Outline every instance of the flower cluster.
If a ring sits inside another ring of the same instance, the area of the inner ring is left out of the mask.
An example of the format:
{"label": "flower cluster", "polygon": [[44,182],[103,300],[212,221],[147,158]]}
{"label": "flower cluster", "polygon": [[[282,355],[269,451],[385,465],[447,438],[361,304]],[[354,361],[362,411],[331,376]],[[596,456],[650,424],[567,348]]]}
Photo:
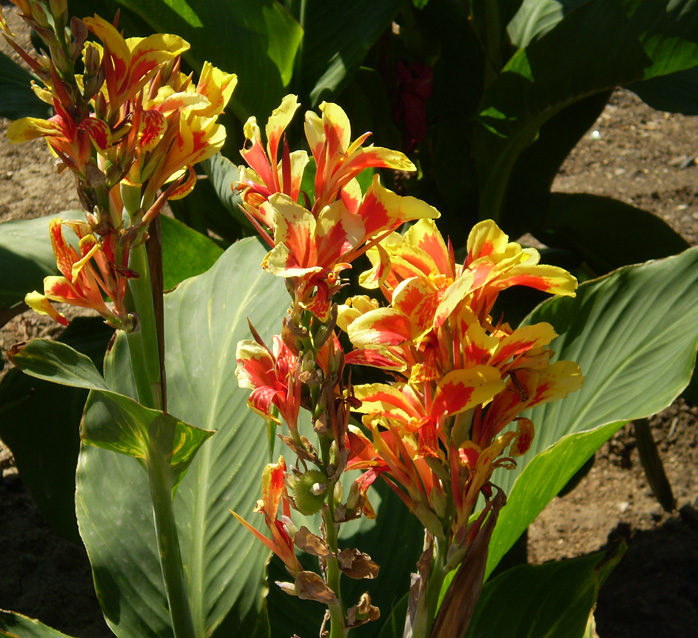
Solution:
{"label": "flower cluster", "polygon": [[[374,268],[361,276],[365,286],[380,288],[390,305],[380,308],[365,296],[351,298],[340,308],[338,322],[357,349],[376,352],[391,361],[387,368],[400,380],[353,387],[368,435],[361,428],[352,428],[350,468],[364,469],[371,478],[382,476],[435,537],[450,541],[449,553],[456,555],[470,543],[478,529],[468,524],[479,495],[492,498],[491,474],[498,467],[508,467],[529,448],[534,434],[532,421],[518,416],[523,410],[567,395],[581,386],[582,377],[577,364],[562,361],[549,364],[553,352],[547,348],[556,335],[551,325],[544,323],[513,329],[506,323],[495,323],[490,314],[500,291],[519,284],[559,295],[574,295],[577,280],[560,268],[538,265],[539,253],[512,242],[491,220],[476,224],[470,235],[464,264],[456,264],[452,248],[446,245],[431,219],[417,222],[404,236],[395,233],[369,252]],[[372,480],[365,476],[361,486],[365,490]],[[514,421],[517,427],[503,431]]]}
{"label": "flower cluster", "polygon": [[[277,504],[269,508],[266,497],[258,506],[275,540],[263,540],[284,562],[295,582],[281,585],[287,592],[299,595],[299,569],[293,545],[320,557],[326,585],[308,597],[327,603],[333,622],[352,622],[338,619],[327,596],[339,589],[331,565],[340,555],[334,530],[340,523],[362,515],[375,516],[367,495],[370,485],[381,476],[420,520],[430,536],[445,544],[449,569],[460,565],[488,516],[505,502],[490,480],[496,467],[514,467],[514,459],[529,450],[535,427],[521,412],[579,389],[583,379],[576,363],[551,361],[554,330],[547,322],[515,329],[491,316],[500,291],[519,284],[557,295],[575,295],[576,279],[562,269],[539,264],[539,253],[511,241],[491,220],[477,224],[469,236],[464,264],[456,263],[453,247],[442,238],[434,222],[439,212],[419,199],[399,196],[383,187],[377,174],[364,192],[355,178],[365,168],[415,169],[402,153],[365,145],[368,133],[352,142],[348,117],[338,105],[325,103],[305,116],[305,132],[310,153],[290,150],[284,134],[298,106],[295,96],[287,96],[266,124],[266,148],[254,117],[245,126],[246,147],[240,152],[250,167],[240,167],[241,207],[271,248],[261,267],[285,280],[292,299],[290,312],[270,350],[258,334],[237,346],[239,386],[252,390],[248,405],[269,422],[286,423],[288,433],[279,435],[296,457],[298,466],[287,471],[284,459],[266,468],[265,477],[286,475]],[[337,294],[346,283],[341,277],[359,255],[367,255],[373,266],[357,278],[366,289],[381,291],[387,306],[365,294],[338,303]],[[345,370],[352,364],[384,369],[392,381],[353,386]],[[307,515],[322,510],[324,539],[296,529],[290,517],[291,508]],[[343,470],[363,470],[344,501],[336,483]],[[299,409],[308,410],[317,445],[299,430]],[[315,165],[314,194],[302,192],[303,172],[310,165]],[[485,497],[483,515],[472,518],[478,498]],[[280,497],[287,507],[280,521],[275,518]],[[362,415],[362,427],[350,425],[351,413]],[[396,231],[404,222],[416,222],[404,235]],[[343,349],[341,332],[346,334],[353,349]]]}
{"label": "flower cluster", "polygon": [[[216,121],[232,94],[237,78],[205,63],[197,83],[180,71],[180,55],[189,48],[188,43],[176,35],[154,34],[144,38],[124,38],[115,26],[97,15],[80,20],[73,18],[68,28],[65,2],[30,2],[15,0],[23,16],[45,41],[52,55],[35,58],[13,44],[45,85],[33,87],[36,94],[53,108],[55,115],[47,119],[26,117],[11,123],[7,135],[14,143],[44,137],[61,170],[70,169],[77,177],[79,195],[89,223],[78,225],[58,220],[52,225],[51,236],[62,278],[47,278],[43,295],[34,291],[27,298],[28,305],[65,323],[65,319],[51,306],[51,300],[94,308],[114,327],[128,328],[130,322],[124,300],[127,279],[139,276],[129,266],[130,250],[148,237],[148,228],[167,200],[185,196],[194,186],[196,179],[193,165],[217,153],[225,141],[225,129]],[[63,226],[74,231],[79,241],[78,252],[63,238]],[[111,302],[106,305],[102,299],[105,294]],[[86,40],[91,33],[97,41]],[[74,71],[79,64],[83,73]]]}

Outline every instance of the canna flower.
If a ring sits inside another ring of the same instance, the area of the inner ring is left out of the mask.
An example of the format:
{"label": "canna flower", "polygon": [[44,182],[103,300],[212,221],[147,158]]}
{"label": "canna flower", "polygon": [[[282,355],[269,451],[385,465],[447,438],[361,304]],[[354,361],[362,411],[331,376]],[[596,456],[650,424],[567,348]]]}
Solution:
{"label": "canna flower", "polygon": [[[87,223],[75,221],[63,221],[57,218],[50,222],[50,236],[58,268],[63,276],[52,276],[44,278],[44,295],[35,291],[26,295],[25,302],[32,308],[41,314],[47,314],[63,325],[68,326],[68,320],[51,305],[51,301],[66,303],[95,310],[113,327],[124,327],[130,323],[124,301],[126,291],[127,279],[136,276],[123,265],[128,262],[128,254],[124,254],[122,265],[116,262],[116,246],[111,243],[100,244]],[[78,251],[66,241],[63,232],[63,225],[71,228],[79,239]],[[104,302],[103,294],[111,300],[111,307]]]}
{"label": "canna flower", "polygon": [[237,83],[237,75],[224,72],[205,61],[197,86],[193,86],[189,78],[181,78],[172,85],[168,84],[160,87],[153,98],[144,97],[142,106],[134,111],[134,122],[138,132],[137,145],[140,151],[129,173],[129,179],[133,184],[148,182],[145,197],[149,201],[164,184],[186,173],[188,178],[169,195],[169,200],[183,197],[193,189],[196,179],[193,165],[211,157],[222,148],[226,137],[225,128],[216,121],[230,99]]}
{"label": "canna flower", "polygon": [[268,235],[266,228],[274,229],[274,220],[259,208],[273,193],[284,193],[294,202],[298,201],[303,173],[309,157],[305,151],[290,152],[286,140],[280,154],[280,145],[286,129],[299,106],[296,95],[287,95],[269,117],[265,129],[267,141],[266,149],[262,141],[261,131],[254,116],[249,118],[243,128],[247,146],[239,151],[249,167],[240,166],[240,179],[238,185],[233,185],[234,189],[241,190],[243,209],[251,221],[256,224],[263,237]]}
{"label": "canna flower", "polygon": [[354,211],[350,211],[340,199],[321,210],[317,216],[284,194],[274,194],[260,208],[274,224],[274,246],[263,262],[265,269],[278,276],[298,279],[300,283],[297,292],[301,304],[322,319],[329,311],[329,296],[340,272],[382,236],[407,221],[419,218],[440,216],[437,210],[414,197],[401,197],[381,185],[378,176],[374,176],[373,182]]}
{"label": "canna flower", "polygon": [[63,164],[84,178],[87,173],[87,167],[91,160],[94,147],[103,152],[109,145],[111,140],[110,130],[106,123],[93,116],[89,116],[78,122],[65,110],[60,100],[54,98],[53,103],[56,114],[48,119],[26,117],[13,121],[8,128],[7,135],[11,142],[19,143],[40,137],[44,137],[54,155],[60,158]]}
{"label": "canna flower", "polygon": [[311,152],[316,164],[315,187],[315,210],[320,210],[334,201],[340,193],[359,173],[368,168],[388,168],[404,171],[413,171],[417,168],[403,153],[380,147],[369,146],[365,148],[362,146],[371,133],[365,133],[351,143],[351,126],[345,112],[337,104],[322,102],[320,106],[322,117],[309,110],[305,115],[305,133]]}
{"label": "canna flower", "polygon": [[114,26],[96,14],[93,18],[86,17],[83,21],[87,28],[99,38],[103,44],[103,61],[110,116],[116,114],[123,104],[136,95],[157,70],[162,63],[172,60],[189,48],[189,44],[178,36],[170,34],[153,34],[145,38],[124,38]]}
{"label": "canna flower", "polygon": [[354,395],[362,404],[354,410],[370,416],[364,422],[374,419],[389,419],[401,434],[416,434],[420,442],[420,454],[438,457],[438,441],[443,437],[445,420],[489,401],[505,387],[498,370],[488,366],[475,366],[469,369],[451,371],[438,382],[432,391],[431,384],[423,384],[423,388],[418,389],[409,384],[399,383],[392,385],[380,383],[354,386]]}
{"label": "canna flower", "polygon": [[[286,465],[284,458],[280,456],[277,464],[268,464],[263,471],[262,499],[258,501],[254,511],[263,514],[265,522],[271,533],[272,539],[267,538],[235,512],[231,512],[236,519],[283,561],[288,572],[295,577],[303,570],[295,554],[288,499],[285,481]],[[281,503],[283,513],[282,520],[277,520],[278,510]]]}
{"label": "canna flower", "polygon": [[273,336],[273,353],[264,345],[252,340],[244,340],[238,343],[236,354],[237,363],[236,378],[240,387],[253,390],[247,402],[251,409],[268,420],[278,420],[273,413],[276,408],[291,431],[297,431],[297,427],[301,396],[301,385],[297,380],[299,363],[297,355],[293,354],[279,336]]}

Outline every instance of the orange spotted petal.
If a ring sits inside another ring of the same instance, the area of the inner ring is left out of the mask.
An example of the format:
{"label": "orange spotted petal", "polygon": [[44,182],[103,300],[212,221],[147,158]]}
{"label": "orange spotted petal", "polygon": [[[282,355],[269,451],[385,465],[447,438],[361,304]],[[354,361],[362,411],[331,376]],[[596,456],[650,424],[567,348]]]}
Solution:
{"label": "orange spotted petal", "polygon": [[526,418],[518,418],[517,421],[516,435],[511,444],[509,451],[509,455],[512,457],[516,457],[521,456],[529,450],[535,435],[535,430],[533,422]]}
{"label": "orange spotted petal", "polygon": [[196,92],[206,97],[211,105],[199,112],[200,115],[209,117],[220,114],[228,103],[237,84],[237,75],[227,73],[213,66],[210,62],[206,61],[203,65],[198,83],[196,88]]}
{"label": "orange spotted petal", "polygon": [[360,348],[378,345],[398,345],[411,340],[412,336],[412,327],[409,317],[397,309],[391,308],[380,308],[369,312],[354,320],[348,327],[348,335],[353,345]]}
{"label": "orange spotted petal", "polygon": [[527,407],[531,407],[565,397],[570,393],[579,390],[583,384],[584,378],[577,363],[569,361],[557,361],[541,372],[535,391]]}
{"label": "orange spotted petal", "polygon": [[435,208],[414,197],[408,196],[399,196],[381,185],[379,176],[375,175],[371,184],[365,195],[356,213],[363,218],[366,228],[366,236],[372,236],[385,231],[395,229],[404,222],[424,218],[437,218],[441,215]]}
{"label": "orange spotted petal", "polygon": [[450,371],[439,383],[433,400],[432,415],[437,416],[446,415],[450,416],[467,410],[490,401],[493,397],[504,389],[505,385],[498,370],[489,366],[479,365],[468,369]]}
{"label": "orange spotted petal", "polygon": [[476,224],[472,229],[468,238],[467,245],[468,257],[467,255],[466,265],[479,258],[490,255],[503,252],[507,246],[508,240],[508,236],[491,220],[485,220]]}
{"label": "orange spotted petal", "polygon": [[286,464],[284,459],[281,455],[276,464],[267,464],[264,469],[263,473],[262,490],[262,497],[265,512],[270,518],[275,519],[282,496],[286,493],[285,477],[286,469]]}
{"label": "orange spotted petal", "polygon": [[419,406],[419,402],[415,400],[413,393],[409,393],[409,386],[401,385],[391,385],[380,383],[371,384],[354,386],[354,396],[362,402],[357,411],[374,415],[380,415],[403,421],[414,419],[422,420],[424,416]]}
{"label": "orange spotted petal", "polygon": [[19,143],[40,137],[57,137],[63,135],[63,130],[60,124],[56,121],[30,117],[26,117],[14,121],[10,124],[7,130],[7,137],[14,143]]}

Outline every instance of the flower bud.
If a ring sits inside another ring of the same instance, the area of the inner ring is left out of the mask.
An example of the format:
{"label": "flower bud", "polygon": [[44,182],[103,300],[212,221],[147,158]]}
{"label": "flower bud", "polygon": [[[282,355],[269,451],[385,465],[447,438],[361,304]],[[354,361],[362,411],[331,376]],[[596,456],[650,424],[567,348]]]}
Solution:
{"label": "flower bud", "polygon": [[67,9],[67,0],[49,0],[49,5],[52,13],[54,17],[58,17],[66,13]]}
{"label": "flower bud", "polygon": [[293,479],[293,484],[289,486],[293,494],[294,501],[297,509],[304,515],[311,515],[317,513],[321,508],[325,500],[327,488],[327,478],[324,473],[318,470],[309,470]]}
{"label": "flower bud", "polygon": [[31,14],[31,18],[36,22],[38,26],[46,28],[50,28],[50,23],[47,16],[46,9],[43,5],[36,3],[32,3],[30,10]]}

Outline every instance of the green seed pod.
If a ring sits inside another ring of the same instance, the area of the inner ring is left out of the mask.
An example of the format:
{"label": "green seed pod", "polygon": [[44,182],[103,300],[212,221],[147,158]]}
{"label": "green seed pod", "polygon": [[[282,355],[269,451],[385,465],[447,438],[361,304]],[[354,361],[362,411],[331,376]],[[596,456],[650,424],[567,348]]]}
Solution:
{"label": "green seed pod", "polygon": [[321,508],[325,500],[328,480],[324,473],[318,470],[309,470],[296,478],[295,484],[292,488],[295,505],[300,512],[305,515],[312,515],[318,512]]}

